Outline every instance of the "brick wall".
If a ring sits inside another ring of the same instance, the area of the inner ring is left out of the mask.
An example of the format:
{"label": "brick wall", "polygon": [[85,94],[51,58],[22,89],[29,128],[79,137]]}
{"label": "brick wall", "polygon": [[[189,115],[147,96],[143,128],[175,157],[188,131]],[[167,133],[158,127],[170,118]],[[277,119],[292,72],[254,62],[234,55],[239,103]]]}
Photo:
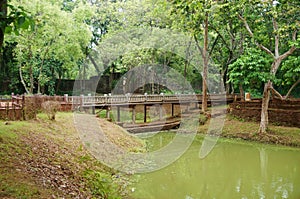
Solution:
{"label": "brick wall", "polygon": [[[281,100],[275,99],[277,100],[272,100],[270,101],[268,113],[269,113],[269,121],[272,123],[288,126],[291,126],[300,127],[300,101],[299,99],[287,100]],[[239,101],[231,103],[230,106],[229,112],[233,115],[246,120],[259,121],[260,121],[261,107],[261,100],[253,100],[251,101]]]}

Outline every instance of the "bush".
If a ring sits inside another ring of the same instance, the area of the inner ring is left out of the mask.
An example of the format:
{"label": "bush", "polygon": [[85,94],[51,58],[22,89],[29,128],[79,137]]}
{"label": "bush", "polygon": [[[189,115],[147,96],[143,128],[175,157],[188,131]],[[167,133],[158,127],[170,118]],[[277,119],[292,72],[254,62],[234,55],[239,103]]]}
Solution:
{"label": "bush", "polygon": [[58,110],[59,111],[61,107],[61,106],[59,102],[55,101],[46,101],[42,103],[42,109],[47,115],[50,120],[55,120],[55,116]]}

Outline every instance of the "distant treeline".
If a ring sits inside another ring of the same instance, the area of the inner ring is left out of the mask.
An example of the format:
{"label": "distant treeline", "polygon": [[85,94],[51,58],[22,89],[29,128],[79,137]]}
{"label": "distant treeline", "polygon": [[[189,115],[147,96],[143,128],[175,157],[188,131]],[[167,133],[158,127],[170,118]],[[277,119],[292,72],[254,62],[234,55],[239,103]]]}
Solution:
{"label": "distant treeline", "polygon": [[[55,93],[56,95],[60,95],[67,94],[72,95],[75,81],[77,81],[82,85],[81,90],[75,91],[78,92],[84,92],[93,91],[90,89],[94,87],[94,82],[99,80],[96,91],[98,93],[109,93],[111,89],[112,81],[110,84],[110,77],[108,76],[104,76],[100,78],[93,78],[86,80],[81,80],[61,79],[56,79],[55,84]],[[25,91],[21,83],[18,84],[20,85],[15,85],[11,86],[12,81],[8,80],[0,80],[0,94],[5,95],[5,94],[9,95],[12,93],[18,94],[22,94],[26,92]],[[44,93],[49,95],[48,89],[49,88],[45,87]]]}

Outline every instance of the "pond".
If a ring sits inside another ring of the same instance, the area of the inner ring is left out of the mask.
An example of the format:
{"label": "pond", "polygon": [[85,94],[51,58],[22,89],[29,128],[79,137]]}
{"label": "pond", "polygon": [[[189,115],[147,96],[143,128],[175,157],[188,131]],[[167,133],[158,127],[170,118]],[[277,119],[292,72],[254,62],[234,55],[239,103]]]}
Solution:
{"label": "pond", "polygon": [[[185,153],[182,157],[169,166],[157,171],[149,173],[136,175],[133,177],[137,180],[132,189],[134,198],[157,199],[201,199],[218,198],[227,199],[241,198],[245,199],[254,198],[300,198],[300,149],[296,149],[285,147],[252,143],[240,141],[236,141],[221,139],[210,154],[203,159],[199,159],[199,152],[203,138],[197,136],[190,148]],[[163,146],[171,140],[174,133],[160,133],[146,139],[150,148],[153,150]]]}

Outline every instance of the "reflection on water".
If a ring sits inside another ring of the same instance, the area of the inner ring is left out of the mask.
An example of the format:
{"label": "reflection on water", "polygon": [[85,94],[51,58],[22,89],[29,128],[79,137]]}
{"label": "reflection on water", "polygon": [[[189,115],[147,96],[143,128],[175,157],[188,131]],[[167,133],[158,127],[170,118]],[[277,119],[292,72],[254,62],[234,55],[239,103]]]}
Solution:
{"label": "reflection on water", "polygon": [[[137,176],[139,182],[135,184],[135,191],[133,194],[134,198],[178,199],[215,198],[241,198],[245,199],[256,198],[300,198],[300,150],[296,149],[280,148],[276,148],[275,146],[261,145],[252,146],[244,143],[238,143],[220,142],[208,156],[204,159],[199,159],[199,150],[202,143],[198,141],[193,143],[189,150],[177,161],[168,167],[156,172],[141,175]],[[161,138],[154,138],[155,142],[159,141],[158,144],[161,145]],[[166,136],[164,134],[155,136]]]}

